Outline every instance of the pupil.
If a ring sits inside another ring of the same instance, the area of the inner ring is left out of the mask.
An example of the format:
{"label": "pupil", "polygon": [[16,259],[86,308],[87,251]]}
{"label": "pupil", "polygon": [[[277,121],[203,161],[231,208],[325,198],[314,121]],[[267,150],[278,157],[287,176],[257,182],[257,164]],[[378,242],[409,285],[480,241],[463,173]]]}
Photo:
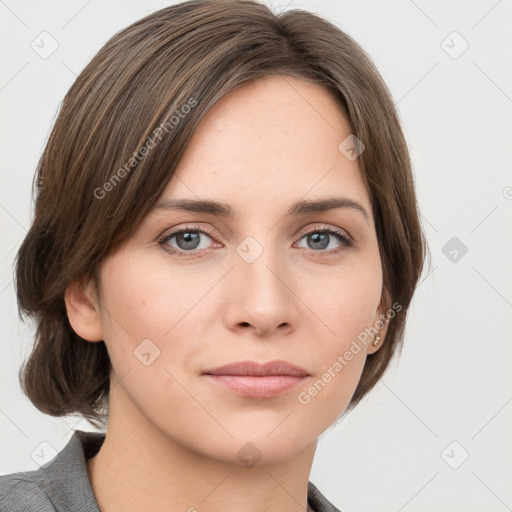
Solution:
{"label": "pupil", "polygon": [[311,235],[310,234],[312,241],[313,239],[313,244],[314,244],[320,241],[320,247],[316,247],[314,248],[320,249],[324,249],[328,244],[328,237],[326,233],[315,233]]}
{"label": "pupil", "polygon": [[183,233],[177,237],[177,241],[178,241],[182,239],[184,240],[184,244],[178,243],[179,247],[185,250],[188,249],[194,249],[197,247],[199,239],[199,233],[186,232],[184,233]]}

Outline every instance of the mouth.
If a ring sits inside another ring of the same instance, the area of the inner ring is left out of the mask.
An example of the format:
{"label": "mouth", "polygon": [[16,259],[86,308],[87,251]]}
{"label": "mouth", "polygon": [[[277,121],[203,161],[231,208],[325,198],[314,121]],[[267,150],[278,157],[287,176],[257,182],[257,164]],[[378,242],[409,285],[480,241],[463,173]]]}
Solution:
{"label": "mouth", "polygon": [[304,369],[285,361],[279,360],[262,364],[250,361],[245,361],[233,363],[205,371],[202,375],[223,388],[241,396],[251,398],[269,398],[278,396],[300,385],[310,374]]}

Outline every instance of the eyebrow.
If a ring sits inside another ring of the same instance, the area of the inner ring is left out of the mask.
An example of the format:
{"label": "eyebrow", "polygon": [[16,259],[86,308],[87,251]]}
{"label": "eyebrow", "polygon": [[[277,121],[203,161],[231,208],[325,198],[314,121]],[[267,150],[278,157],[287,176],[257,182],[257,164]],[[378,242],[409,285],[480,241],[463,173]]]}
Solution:
{"label": "eyebrow", "polygon": [[[358,202],[345,197],[330,197],[317,200],[305,200],[296,202],[291,206],[286,214],[288,216],[297,216],[312,213],[320,213],[336,209],[353,209],[362,214],[368,224],[369,216],[364,207]],[[211,200],[199,200],[167,198],[158,203],[152,210],[169,210],[173,209],[199,213],[203,213],[223,217],[232,217],[234,212],[229,204],[219,202]]]}

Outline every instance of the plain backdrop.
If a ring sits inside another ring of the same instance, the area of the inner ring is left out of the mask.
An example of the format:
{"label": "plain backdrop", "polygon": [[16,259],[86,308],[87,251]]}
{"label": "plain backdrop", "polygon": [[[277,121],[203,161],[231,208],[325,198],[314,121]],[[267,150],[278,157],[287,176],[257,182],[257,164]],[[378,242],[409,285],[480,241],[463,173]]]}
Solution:
{"label": "plain backdrop", "polygon": [[[445,1],[379,0],[265,1],[277,10],[303,8],[322,15],[355,38],[372,57],[394,96],[412,156],[422,219],[432,255],[431,273],[425,272],[411,308],[403,355],[366,399],[344,421],[321,436],[310,478],[335,505],[347,512],[496,511],[512,510],[512,271],[512,31],[512,4],[511,0]],[[16,375],[33,342],[33,325],[19,323],[14,292],[12,262],[30,223],[32,212],[31,185],[35,169],[62,99],[80,71],[112,34],[150,13],[173,3],[161,0],[65,0],[1,0],[0,5],[0,152],[1,156],[0,211],[0,310],[1,324],[0,369],[0,474],[39,468],[31,454],[44,442],[58,451],[64,447],[75,429],[95,430],[90,424],[78,418],[53,418],[40,413],[21,392]],[[45,36],[47,52],[58,45],[50,56],[33,50],[33,41]]]}

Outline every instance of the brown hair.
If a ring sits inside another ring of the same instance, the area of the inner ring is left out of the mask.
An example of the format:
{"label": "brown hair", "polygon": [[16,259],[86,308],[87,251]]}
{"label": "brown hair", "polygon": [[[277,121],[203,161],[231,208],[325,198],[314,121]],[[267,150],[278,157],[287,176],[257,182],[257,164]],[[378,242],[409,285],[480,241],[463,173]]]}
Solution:
{"label": "brown hair", "polygon": [[18,374],[23,391],[39,410],[54,417],[78,412],[98,427],[107,417],[111,364],[104,341],[93,343],[84,340],[70,327],[63,296],[71,279],[93,277],[98,284],[98,269],[104,258],[129,238],[164,189],[199,122],[220,98],[250,81],[271,74],[287,75],[325,86],[334,93],[350,123],[354,135],[366,145],[358,160],[372,203],[382,263],[384,293],[402,307],[389,322],[385,343],[367,358],[360,382],[347,409],[352,409],[380,379],[403,338],[407,310],[423,267],[426,244],[419,220],[409,154],[390,92],[369,57],[353,39],[320,16],[299,9],[276,14],[257,1],[229,0],[192,0],[161,9],[117,33],[106,43],[83,70],[66,95],[37,168],[34,220],[17,254],[15,272],[19,314],[34,316],[37,324],[33,351]]}

